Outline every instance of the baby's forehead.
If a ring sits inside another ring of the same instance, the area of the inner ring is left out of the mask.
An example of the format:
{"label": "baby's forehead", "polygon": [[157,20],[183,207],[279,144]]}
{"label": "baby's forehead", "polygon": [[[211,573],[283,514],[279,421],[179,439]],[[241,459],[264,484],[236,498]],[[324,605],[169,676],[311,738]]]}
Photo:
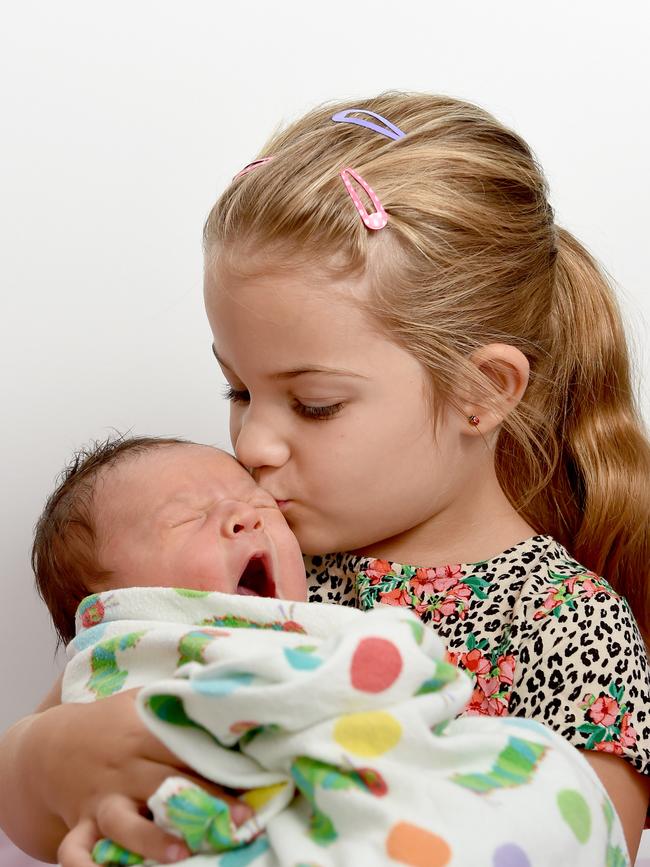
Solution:
{"label": "baby's forehead", "polygon": [[214,462],[225,470],[224,484],[228,480],[240,483],[245,483],[252,488],[257,488],[258,486],[247,469],[240,464],[235,457],[224,451],[215,447],[207,446],[197,446],[207,451]]}
{"label": "baby's forehead", "polygon": [[233,456],[218,448],[198,443],[189,442],[154,445],[145,450],[121,455],[120,459],[102,468],[98,474],[98,480],[124,481],[138,484],[138,480],[162,481],[169,478],[166,474],[161,477],[160,473],[168,469],[178,469],[182,477],[191,485],[191,480],[198,481],[205,480],[206,476],[216,474],[224,488],[243,487],[253,490],[259,487],[250,474]]}
{"label": "baby's forehead", "polygon": [[228,498],[248,500],[252,496],[269,497],[257,484],[247,470],[231,455],[215,447],[196,443],[175,443],[157,445],[140,452],[121,456],[121,460],[103,468],[98,475],[94,492],[94,507],[109,522],[118,517],[122,520],[127,512],[132,519],[139,515],[149,515],[167,506],[180,503],[194,505],[198,502]]}
{"label": "baby's forehead", "polygon": [[174,474],[178,485],[190,489],[216,485],[223,496],[247,497],[263,490],[255,481],[247,469],[240,464],[235,457],[219,448],[199,443],[187,443],[177,446],[172,446],[165,459],[169,466],[178,469],[178,474]]}

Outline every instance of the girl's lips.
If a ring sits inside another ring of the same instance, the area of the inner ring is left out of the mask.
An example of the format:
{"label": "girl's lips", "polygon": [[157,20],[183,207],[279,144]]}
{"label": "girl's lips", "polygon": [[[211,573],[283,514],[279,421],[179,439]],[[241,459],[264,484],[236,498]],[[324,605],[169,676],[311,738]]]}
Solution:
{"label": "girl's lips", "polygon": [[276,503],[281,512],[282,511],[286,510],[285,509],[289,507],[292,502],[291,500],[276,500]]}

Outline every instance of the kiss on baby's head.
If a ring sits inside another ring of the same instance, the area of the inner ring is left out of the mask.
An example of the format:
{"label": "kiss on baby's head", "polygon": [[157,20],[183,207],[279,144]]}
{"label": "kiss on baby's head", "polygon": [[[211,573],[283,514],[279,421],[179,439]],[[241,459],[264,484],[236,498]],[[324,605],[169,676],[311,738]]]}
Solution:
{"label": "kiss on baby's head", "polygon": [[87,594],[120,587],[165,586],[302,600],[306,598],[305,572],[298,544],[272,497],[255,483],[251,476],[234,458],[215,448],[172,438],[131,437],[110,440],[76,452],[38,520],[32,552],[32,564],[39,592],[48,607],[59,637],[67,643],[75,634],[75,609]]}

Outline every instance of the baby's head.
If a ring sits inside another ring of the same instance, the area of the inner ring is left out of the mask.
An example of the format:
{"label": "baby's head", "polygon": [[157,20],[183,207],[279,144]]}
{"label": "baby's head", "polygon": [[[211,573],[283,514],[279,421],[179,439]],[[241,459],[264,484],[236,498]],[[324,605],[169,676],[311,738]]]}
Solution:
{"label": "baby's head", "polygon": [[256,484],[247,471],[230,456],[218,449],[181,440],[134,437],[109,441],[78,453],[63,474],[63,480],[48,500],[36,528],[32,562],[39,592],[49,608],[58,635],[66,642],[74,636],[75,610],[84,595],[108,589],[136,586],[165,586],[302,600],[306,599],[306,579],[298,544],[272,497]]}

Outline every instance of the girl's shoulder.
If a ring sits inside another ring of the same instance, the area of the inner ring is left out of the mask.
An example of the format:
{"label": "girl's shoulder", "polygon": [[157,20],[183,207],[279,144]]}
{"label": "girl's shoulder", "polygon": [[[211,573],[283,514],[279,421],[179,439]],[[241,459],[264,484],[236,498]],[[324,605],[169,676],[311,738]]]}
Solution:
{"label": "girl's shoulder", "polygon": [[645,644],[629,604],[605,578],[584,567],[557,541],[550,539],[541,569],[528,574],[514,607],[511,630],[516,668],[508,703],[508,713],[534,718],[555,728],[576,747],[623,756],[641,773],[650,774],[650,719],[646,711],[650,704],[650,671]]}

